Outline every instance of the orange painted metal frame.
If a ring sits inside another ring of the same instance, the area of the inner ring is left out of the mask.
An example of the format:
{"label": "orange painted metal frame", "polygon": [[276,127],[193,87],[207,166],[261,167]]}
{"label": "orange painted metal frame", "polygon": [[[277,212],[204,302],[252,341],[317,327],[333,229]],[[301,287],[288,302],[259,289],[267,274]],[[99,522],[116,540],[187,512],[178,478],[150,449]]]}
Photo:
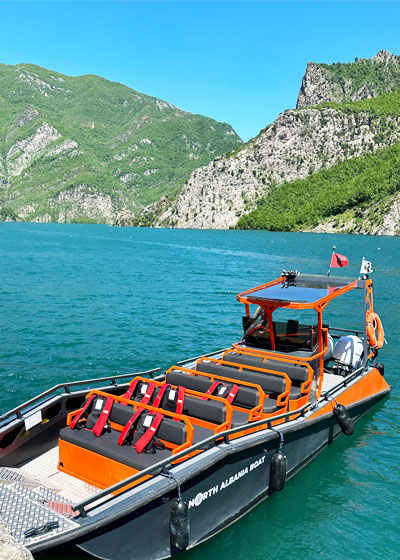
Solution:
{"label": "orange painted metal frame", "polygon": [[[285,358],[281,358],[274,361],[279,361],[287,363],[291,363],[302,366],[306,368],[308,372],[308,376],[307,380],[302,383],[300,387],[301,392],[303,395],[303,397],[307,397],[307,400],[302,399],[302,403],[298,408],[307,402],[310,394],[314,371],[308,363],[300,363],[294,359]],[[269,359],[273,359],[272,357],[273,355],[268,354],[261,351],[259,353],[253,352],[247,352],[245,348],[239,350],[239,349],[234,348],[226,350],[223,354],[222,357],[230,353],[240,354],[250,356],[255,356],[263,358],[265,364]],[[272,373],[274,370],[266,370]],[[292,403],[290,401],[289,405]]]}
{"label": "orange painted metal frame", "polygon": [[[197,375],[209,378],[211,380],[225,381],[239,385],[256,389],[259,394],[259,405],[250,409],[243,408],[236,405],[230,405],[232,409],[245,413],[249,415],[249,422],[261,418],[265,399],[269,397],[267,396],[259,385],[248,382],[238,381],[228,378],[191,369],[178,366],[171,366],[166,372],[166,376],[169,372],[176,371],[181,371],[193,375]],[[204,398],[204,393],[199,393],[199,394]],[[225,401],[229,404],[226,400],[220,397],[221,400]]]}
{"label": "orange painted metal frame", "polygon": [[[196,363],[196,367],[199,362],[211,362],[216,363],[219,365],[225,365],[229,367],[234,367],[240,371],[244,371],[249,370],[254,371],[265,374],[266,373],[284,378],[285,382],[285,391],[278,395],[277,400],[277,407],[288,407],[291,385],[291,381],[286,373],[277,371],[269,370],[265,368],[261,368],[240,364],[223,361],[221,359],[217,359],[206,357],[199,359]],[[231,382],[235,382],[237,381],[231,378]],[[267,398],[268,398],[268,395],[264,393]],[[204,372],[199,371],[200,374]]]}
{"label": "orange painted metal frame", "polygon": [[309,303],[285,302],[280,302],[273,300],[269,300],[266,298],[258,299],[253,297],[251,302],[248,297],[253,293],[261,289],[268,288],[281,283],[285,277],[279,277],[279,278],[265,284],[259,286],[238,294],[237,299],[240,303],[247,304],[254,304],[266,310],[267,310],[267,305],[271,310],[283,307],[293,309],[316,309],[321,306],[325,306],[334,299],[353,289],[357,288],[357,280],[356,280],[328,295],[315,302]]}
{"label": "orange painted metal frame", "polygon": [[[96,395],[104,397],[111,397],[115,401],[125,403],[132,406],[134,410],[142,408],[151,412],[160,412],[164,415],[181,420],[185,423],[187,436],[186,442],[173,448],[172,454],[175,454],[191,446],[193,441],[194,428],[192,423],[187,416],[174,413],[148,405],[120,397],[96,390],[91,390],[87,396]],[[73,417],[81,411],[81,409],[68,413],[67,422],[69,426],[73,418]],[[119,432],[123,430],[123,426],[113,424]]]}
{"label": "orange painted metal frame", "polygon": [[[189,418],[194,420],[195,425],[199,425],[205,428],[212,430],[216,434],[226,430],[231,427],[232,415],[232,407],[229,402],[225,399],[216,395],[209,395],[208,398],[215,401],[221,402],[224,404],[226,411],[226,418],[225,422],[217,425],[213,423],[185,414]],[[143,382],[148,383],[150,382],[155,384],[157,388],[161,386],[166,382],[162,381],[149,380],[149,378],[143,378],[138,376],[134,378]],[[193,396],[202,399],[204,398],[204,393],[199,392],[194,390],[186,389],[185,387],[185,395]],[[170,384],[172,388],[177,388],[178,386]],[[160,408],[161,412],[165,409]]]}

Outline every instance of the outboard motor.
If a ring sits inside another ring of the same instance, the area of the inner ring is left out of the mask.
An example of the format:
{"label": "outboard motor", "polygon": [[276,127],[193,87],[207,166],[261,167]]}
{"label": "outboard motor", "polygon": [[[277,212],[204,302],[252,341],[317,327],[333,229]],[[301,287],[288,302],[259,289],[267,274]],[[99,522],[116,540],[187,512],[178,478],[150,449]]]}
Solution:
{"label": "outboard motor", "polygon": [[363,352],[363,342],[357,336],[352,335],[341,337],[336,343],[333,350],[333,357],[336,363],[337,373],[344,376],[353,371],[362,364]]}

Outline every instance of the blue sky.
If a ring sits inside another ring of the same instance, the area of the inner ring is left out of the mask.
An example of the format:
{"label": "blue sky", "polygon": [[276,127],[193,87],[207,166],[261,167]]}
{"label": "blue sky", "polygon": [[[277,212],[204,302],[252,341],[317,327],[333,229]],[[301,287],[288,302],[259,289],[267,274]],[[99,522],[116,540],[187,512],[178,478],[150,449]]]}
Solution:
{"label": "blue sky", "polygon": [[381,48],[400,55],[400,2],[343,1],[285,2],[160,1],[128,2],[60,2],[0,2],[0,62],[11,64],[29,62],[71,75],[91,73],[121,82],[142,92],[170,101],[185,110],[202,114],[230,123],[245,141],[254,136],[284,110],[295,106],[302,76],[308,60],[323,62],[352,61],[356,57],[371,57]]}

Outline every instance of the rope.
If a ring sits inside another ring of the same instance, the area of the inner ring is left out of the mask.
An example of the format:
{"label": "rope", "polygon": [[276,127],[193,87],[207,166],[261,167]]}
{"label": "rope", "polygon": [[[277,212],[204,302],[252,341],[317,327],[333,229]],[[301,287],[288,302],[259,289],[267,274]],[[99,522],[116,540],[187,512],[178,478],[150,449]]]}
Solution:
{"label": "rope", "polygon": [[280,438],[279,449],[278,447],[278,452],[282,452],[282,450],[284,442],[284,437],[282,432],[275,428],[270,428],[271,430],[279,434]]}
{"label": "rope", "polygon": [[172,473],[165,468],[164,468],[162,472],[160,473],[161,475],[162,476],[170,479],[175,481],[177,485],[178,497],[179,500],[181,500],[181,492],[180,483],[173,473]]}

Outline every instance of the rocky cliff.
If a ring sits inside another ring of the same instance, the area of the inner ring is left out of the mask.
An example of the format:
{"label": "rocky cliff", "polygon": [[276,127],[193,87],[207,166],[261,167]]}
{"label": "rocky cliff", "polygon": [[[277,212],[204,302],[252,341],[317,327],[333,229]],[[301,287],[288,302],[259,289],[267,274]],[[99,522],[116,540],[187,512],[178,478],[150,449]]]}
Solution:
{"label": "rocky cliff", "polygon": [[242,142],[230,126],[199,115],[188,113],[169,103],[96,76],[71,77],[28,64],[8,66],[0,64],[0,219],[12,219],[36,221],[88,221],[114,223],[119,211],[125,208],[136,215],[145,207],[179,191],[191,172],[199,166],[204,165],[220,154],[240,146]]}
{"label": "rocky cliff", "polygon": [[387,51],[379,51],[372,59],[358,59],[353,63],[342,64],[338,63],[331,65],[309,62],[302,83],[299,93],[296,108],[313,106],[323,102],[333,102],[358,101],[362,99],[375,97],[392,91],[400,86],[400,57],[392,54]]}
{"label": "rocky cliff", "polygon": [[[400,141],[400,113],[395,110],[386,111],[357,105],[349,106],[337,103],[347,95],[354,98],[353,89],[357,85],[356,97],[372,97],[372,89],[355,78],[351,87],[349,78],[345,92],[321,65],[309,64],[299,97],[300,104],[319,103],[335,100],[336,104],[330,107],[305,108],[287,111],[279,116],[274,123],[262,131],[256,138],[230,154],[220,156],[209,164],[194,171],[180,193],[174,208],[170,208],[160,216],[158,224],[182,228],[215,228],[220,229],[235,227],[239,218],[255,209],[261,199],[268,200],[268,195],[287,182],[306,177],[323,169],[327,169],[345,160],[373,153]],[[380,51],[369,63],[389,68],[391,78],[383,88],[388,88],[396,85],[395,75],[400,84],[400,74],[394,74],[400,58]],[[341,70],[342,75],[349,75],[351,69]],[[363,61],[351,64],[363,68]]]}

